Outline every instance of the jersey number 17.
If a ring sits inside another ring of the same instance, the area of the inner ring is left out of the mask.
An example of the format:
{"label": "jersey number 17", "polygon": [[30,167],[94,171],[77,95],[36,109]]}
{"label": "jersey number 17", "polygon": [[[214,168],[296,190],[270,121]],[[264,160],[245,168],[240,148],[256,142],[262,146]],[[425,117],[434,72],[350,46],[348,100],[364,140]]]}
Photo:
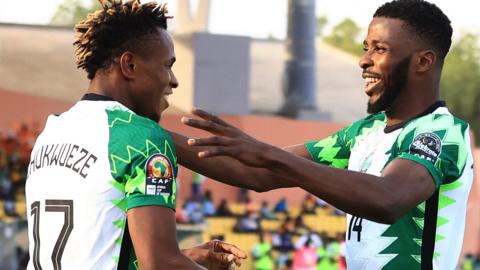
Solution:
{"label": "jersey number 17", "polygon": [[[61,264],[61,259],[68,239],[73,229],[73,200],[53,200],[47,199],[45,202],[45,212],[63,212],[64,218],[64,223],[57,239],[51,255],[54,270],[58,270],[62,269]],[[42,269],[39,258],[40,250],[40,238],[39,234],[40,218],[41,217],[40,212],[41,205],[40,201],[36,201],[31,204],[31,209],[30,213],[33,217],[33,223],[32,232],[34,241],[33,262],[34,268],[38,270]]]}

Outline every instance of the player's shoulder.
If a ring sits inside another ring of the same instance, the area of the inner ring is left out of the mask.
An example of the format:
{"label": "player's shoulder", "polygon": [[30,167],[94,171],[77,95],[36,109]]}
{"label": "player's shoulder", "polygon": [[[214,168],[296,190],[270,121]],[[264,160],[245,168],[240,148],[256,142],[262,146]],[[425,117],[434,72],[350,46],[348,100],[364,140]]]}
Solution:
{"label": "player's shoulder", "polygon": [[156,122],[144,117],[138,115],[130,110],[123,108],[113,108],[108,110],[107,109],[109,130],[109,151],[113,154],[127,157],[134,152],[137,156],[147,158],[153,154],[158,153],[166,155],[172,162],[176,162],[176,151],[171,135]]}
{"label": "player's shoulder", "polygon": [[451,133],[457,133],[457,135],[463,135],[469,126],[469,124],[464,120],[451,114],[446,107],[439,107],[434,111],[411,120],[405,126],[402,132],[403,134],[410,133],[416,133],[416,134],[428,132],[431,133],[438,133],[442,134],[446,132]]}
{"label": "player's shoulder", "polygon": [[138,115],[132,111],[121,107],[114,107],[106,109],[108,117],[108,124],[111,135],[116,135],[115,139],[124,140],[152,140],[158,142],[162,140],[166,140],[171,141],[171,138],[169,134],[165,129],[161,128],[159,124],[145,117]]}
{"label": "player's shoulder", "polygon": [[470,140],[468,130],[469,126],[467,122],[451,114],[446,107],[439,107],[430,113],[422,115],[408,122],[402,130],[397,139],[397,145],[402,149],[408,149],[412,153],[420,153],[424,156],[430,157],[434,161],[442,152],[444,157],[446,153],[456,153],[453,155],[458,157],[461,155],[465,156],[469,149],[468,145]]}
{"label": "player's shoulder", "polygon": [[369,115],[368,116],[358,120],[349,125],[345,128],[345,132],[348,137],[356,137],[374,130],[385,127],[386,123],[386,115],[384,112],[380,112],[380,113]]}

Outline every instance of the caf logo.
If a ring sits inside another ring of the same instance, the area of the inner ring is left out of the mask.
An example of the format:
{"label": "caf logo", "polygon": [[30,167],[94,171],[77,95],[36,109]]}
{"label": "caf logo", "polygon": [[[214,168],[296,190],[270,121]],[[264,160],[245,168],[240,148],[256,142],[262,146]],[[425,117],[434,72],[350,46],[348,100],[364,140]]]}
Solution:
{"label": "caf logo", "polygon": [[164,156],[160,154],[156,154],[150,158],[148,163],[147,166],[147,175],[156,178],[170,178],[172,174],[172,167],[169,160]]}
{"label": "caf logo", "polygon": [[147,161],[145,167],[146,176],[145,195],[172,195],[172,184],[174,177],[173,166],[168,157],[162,154],[158,153],[151,156]]}

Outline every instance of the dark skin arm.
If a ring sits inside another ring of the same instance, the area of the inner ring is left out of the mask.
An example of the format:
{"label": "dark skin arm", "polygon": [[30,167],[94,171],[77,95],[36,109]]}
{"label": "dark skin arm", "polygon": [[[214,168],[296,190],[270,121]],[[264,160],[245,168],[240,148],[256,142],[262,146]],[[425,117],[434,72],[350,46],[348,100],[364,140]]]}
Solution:
{"label": "dark skin arm", "polygon": [[176,236],[176,228],[174,210],[160,206],[144,206],[128,210],[127,215],[128,225],[129,231],[138,261],[140,269],[205,269],[188,258],[181,253],[178,247]]}
{"label": "dark skin arm", "polygon": [[198,246],[188,249],[181,250],[183,254],[199,264],[210,270],[219,269],[227,269],[234,264],[237,266],[241,266],[241,260],[247,258],[246,253],[234,245],[232,244],[217,240],[212,240]]}
{"label": "dark skin arm", "polygon": [[[256,168],[268,171],[268,177],[282,176],[282,181],[287,181],[323,199],[336,207],[356,216],[383,223],[393,223],[415,206],[429,198],[435,191],[436,187],[431,176],[423,166],[415,162],[404,159],[396,159],[389,163],[380,176],[333,168],[328,167],[311,161],[310,155],[304,145],[300,145],[289,148],[289,152],[256,140],[215,116],[200,110],[194,110],[193,113],[202,119],[184,119],[184,123],[195,128],[202,129],[217,135],[209,138],[188,140],[188,145],[205,147],[198,154],[199,158],[206,160],[219,157],[233,158],[244,165],[243,169],[235,171],[239,173]],[[261,175],[257,175],[254,179],[260,179]],[[240,180],[244,176],[237,176]]]}
{"label": "dark skin arm", "polygon": [[284,178],[273,173],[266,169],[260,168],[251,168],[246,166],[238,160],[229,157],[219,156],[206,159],[201,158],[197,155],[202,151],[206,149],[205,147],[192,147],[187,144],[189,138],[177,133],[170,131],[175,145],[177,155],[179,158],[178,163],[192,170],[200,173],[211,178],[224,183],[235,186],[254,190],[258,192],[262,192],[274,189],[286,187],[292,187],[295,185]]}
{"label": "dark skin arm", "polygon": [[145,206],[128,210],[127,214],[129,230],[137,257],[140,269],[198,269],[221,270],[228,270],[232,264],[241,265],[241,260],[247,258],[246,253],[231,244],[216,240],[205,243],[196,247],[180,251],[178,247],[176,236],[175,212],[168,208],[160,206]]}

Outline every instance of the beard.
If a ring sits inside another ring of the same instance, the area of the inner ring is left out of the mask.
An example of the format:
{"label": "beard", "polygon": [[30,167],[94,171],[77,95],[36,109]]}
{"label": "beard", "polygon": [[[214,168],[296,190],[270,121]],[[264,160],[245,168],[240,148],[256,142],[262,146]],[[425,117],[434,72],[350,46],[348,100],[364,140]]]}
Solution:
{"label": "beard", "polygon": [[413,55],[409,55],[399,62],[394,68],[388,77],[391,78],[390,79],[385,86],[384,90],[380,97],[376,101],[372,102],[369,101],[367,105],[367,113],[372,114],[378,113],[382,111],[388,111],[391,107],[395,100],[398,96],[403,90],[407,82],[410,64],[410,61]]}

